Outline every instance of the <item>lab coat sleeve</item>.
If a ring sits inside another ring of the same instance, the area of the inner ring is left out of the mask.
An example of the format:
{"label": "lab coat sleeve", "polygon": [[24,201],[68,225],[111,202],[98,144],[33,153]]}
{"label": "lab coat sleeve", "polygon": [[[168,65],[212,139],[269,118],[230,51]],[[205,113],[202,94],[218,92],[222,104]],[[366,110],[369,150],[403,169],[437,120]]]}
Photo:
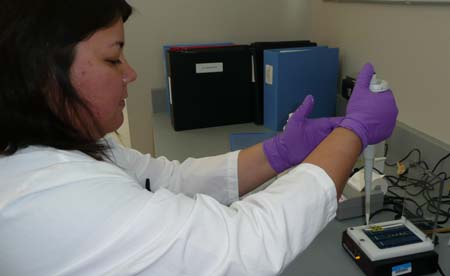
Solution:
{"label": "lab coat sleeve", "polygon": [[[141,254],[128,264],[135,270],[126,272],[135,272],[139,271],[139,275],[228,275],[232,276],[247,275],[277,275],[301,252],[308,246],[317,235],[335,215],[337,204],[335,186],[326,173],[321,169],[312,165],[304,164],[281,177],[265,190],[233,203],[230,207],[223,206],[209,196],[197,195],[194,201],[180,196],[176,198],[166,195],[167,205],[157,207],[164,215],[164,229],[152,226],[149,232],[158,237],[148,249],[143,246],[142,251],[151,250]],[[147,219],[143,216],[139,221]],[[169,231],[167,235],[161,231]],[[173,221],[176,216],[178,223]]]}
{"label": "lab coat sleeve", "polygon": [[111,154],[113,162],[135,178],[140,185],[144,186],[147,178],[149,179],[151,190],[155,191],[161,188],[164,188],[174,193],[182,193],[188,196],[192,197],[196,194],[205,194],[214,198],[223,204],[228,205],[239,199],[237,168],[238,151],[210,157],[200,158],[187,158],[183,163],[176,160],[170,161],[164,157],[153,158],[150,154],[143,154],[135,150],[126,148],[116,142],[110,137],[106,138],[112,150]]}
{"label": "lab coat sleeve", "polygon": [[3,208],[0,218],[4,218],[0,232],[0,266],[5,275],[144,275],[170,276],[175,275],[193,275],[197,276],[224,275],[234,276],[247,275],[276,275],[306,247],[334,216],[336,209],[336,193],[332,181],[324,171],[313,165],[303,164],[277,180],[265,190],[252,195],[227,207],[206,195],[198,195],[192,198],[163,189],[151,193],[144,190],[130,177],[121,171],[105,165],[78,164],[75,171],[70,165],[63,169],[54,167],[37,175],[34,179],[39,183],[53,176],[55,171],[64,172],[66,179],[56,178],[51,188],[43,188]]}

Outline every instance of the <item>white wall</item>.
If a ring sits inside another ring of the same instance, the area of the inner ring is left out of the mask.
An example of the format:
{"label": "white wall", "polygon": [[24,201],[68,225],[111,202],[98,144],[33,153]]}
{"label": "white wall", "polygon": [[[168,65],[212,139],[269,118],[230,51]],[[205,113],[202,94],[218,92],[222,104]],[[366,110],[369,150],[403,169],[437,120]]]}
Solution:
{"label": "white wall", "polygon": [[383,4],[338,3],[311,0],[310,15],[311,33],[313,38],[321,43],[340,48],[343,74],[357,72],[366,61],[372,61],[378,74],[389,82],[398,101],[400,113],[399,120],[408,125],[440,140],[446,144],[450,144],[449,106],[450,100],[450,5],[440,6],[395,5]]}
{"label": "white wall", "polygon": [[248,43],[256,41],[302,39],[308,28],[305,19],[302,15],[308,12],[306,7],[308,0],[279,0],[275,1],[263,0],[193,0],[189,1],[181,0],[136,0],[128,2],[136,8],[135,13],[126,24],[126,44],[125,51],[129,61],[135,68],[138,74],[138,80],[129,87],[128,112],[132,146],[144,152],[153,152],[152,121],[150,92],[151,88],[160,88],[164,87],[162,55],[162,46],[166,44],[179,43],[190,43],[231,41],[237,43]]}
{"label": "white wall", "polygon": [[131,147],[131,140],[130,133],[128,115],[127,108],[126,106],[123,112],[124,116],[124,121],[120,128],[117,131],[118,141],[126,147]]}

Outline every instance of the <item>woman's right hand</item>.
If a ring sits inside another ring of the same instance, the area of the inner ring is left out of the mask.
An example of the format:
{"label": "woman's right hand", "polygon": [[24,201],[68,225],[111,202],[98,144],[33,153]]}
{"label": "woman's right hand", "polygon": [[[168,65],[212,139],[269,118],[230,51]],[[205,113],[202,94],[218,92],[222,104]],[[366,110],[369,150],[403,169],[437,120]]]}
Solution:
{"label": "woman's right hand", "polygon": [[373,67],[370,63],[366,63],[360,72],[351,96],[347,106],[346,116],[338,126],[352,130],[361,140],[363,150],[367,145],[376,144],[390,137],[395,126],[398,113],[398,109],[391,89],[378,93],[370,92],[370,84],[374,71]]}

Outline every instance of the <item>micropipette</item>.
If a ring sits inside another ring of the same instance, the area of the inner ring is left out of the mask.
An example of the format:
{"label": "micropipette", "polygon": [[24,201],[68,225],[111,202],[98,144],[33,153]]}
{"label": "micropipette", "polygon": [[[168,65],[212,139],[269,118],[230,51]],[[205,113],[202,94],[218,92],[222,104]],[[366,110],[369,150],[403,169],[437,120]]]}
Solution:
{"label": "micropipette", "polygon": [[[371,201],[372,177],[372,173],[374,164],[375,152],[375,145],[368,145],[363,153],[364,159],[364,169],[365,191],[365,219],[366,225],[369,225],[371,212],[371,207],[370,209]],[[370,86],[370,92],[376,93],[383,92],[389,89],[387,81],[377,79],[375,74],[374,74],[371,81]]]}

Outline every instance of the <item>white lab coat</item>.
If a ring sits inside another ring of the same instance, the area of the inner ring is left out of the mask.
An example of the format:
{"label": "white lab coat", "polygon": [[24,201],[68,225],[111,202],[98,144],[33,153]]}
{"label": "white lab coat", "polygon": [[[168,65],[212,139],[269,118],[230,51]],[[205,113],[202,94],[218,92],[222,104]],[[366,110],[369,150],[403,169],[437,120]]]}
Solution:
{"label": "white lab coat", "polygon": [[[237,174],[237,152],[200,159],[189,159],[182,163],[140,154],[111,142],[113,147],[112,163],[99,162],[77,151],[66,151],[45,147],[28,147],[9,157],[0,157],[0,275],[46,275],[195,275],[277,275],[299,252],[303,251],[334,216],[336,209],[336,192],[332,181],[323,170],[310,164],[302,164],[264,190],[238,201]],[[152,192],[143,189],[146,177],[150,179]]]}

